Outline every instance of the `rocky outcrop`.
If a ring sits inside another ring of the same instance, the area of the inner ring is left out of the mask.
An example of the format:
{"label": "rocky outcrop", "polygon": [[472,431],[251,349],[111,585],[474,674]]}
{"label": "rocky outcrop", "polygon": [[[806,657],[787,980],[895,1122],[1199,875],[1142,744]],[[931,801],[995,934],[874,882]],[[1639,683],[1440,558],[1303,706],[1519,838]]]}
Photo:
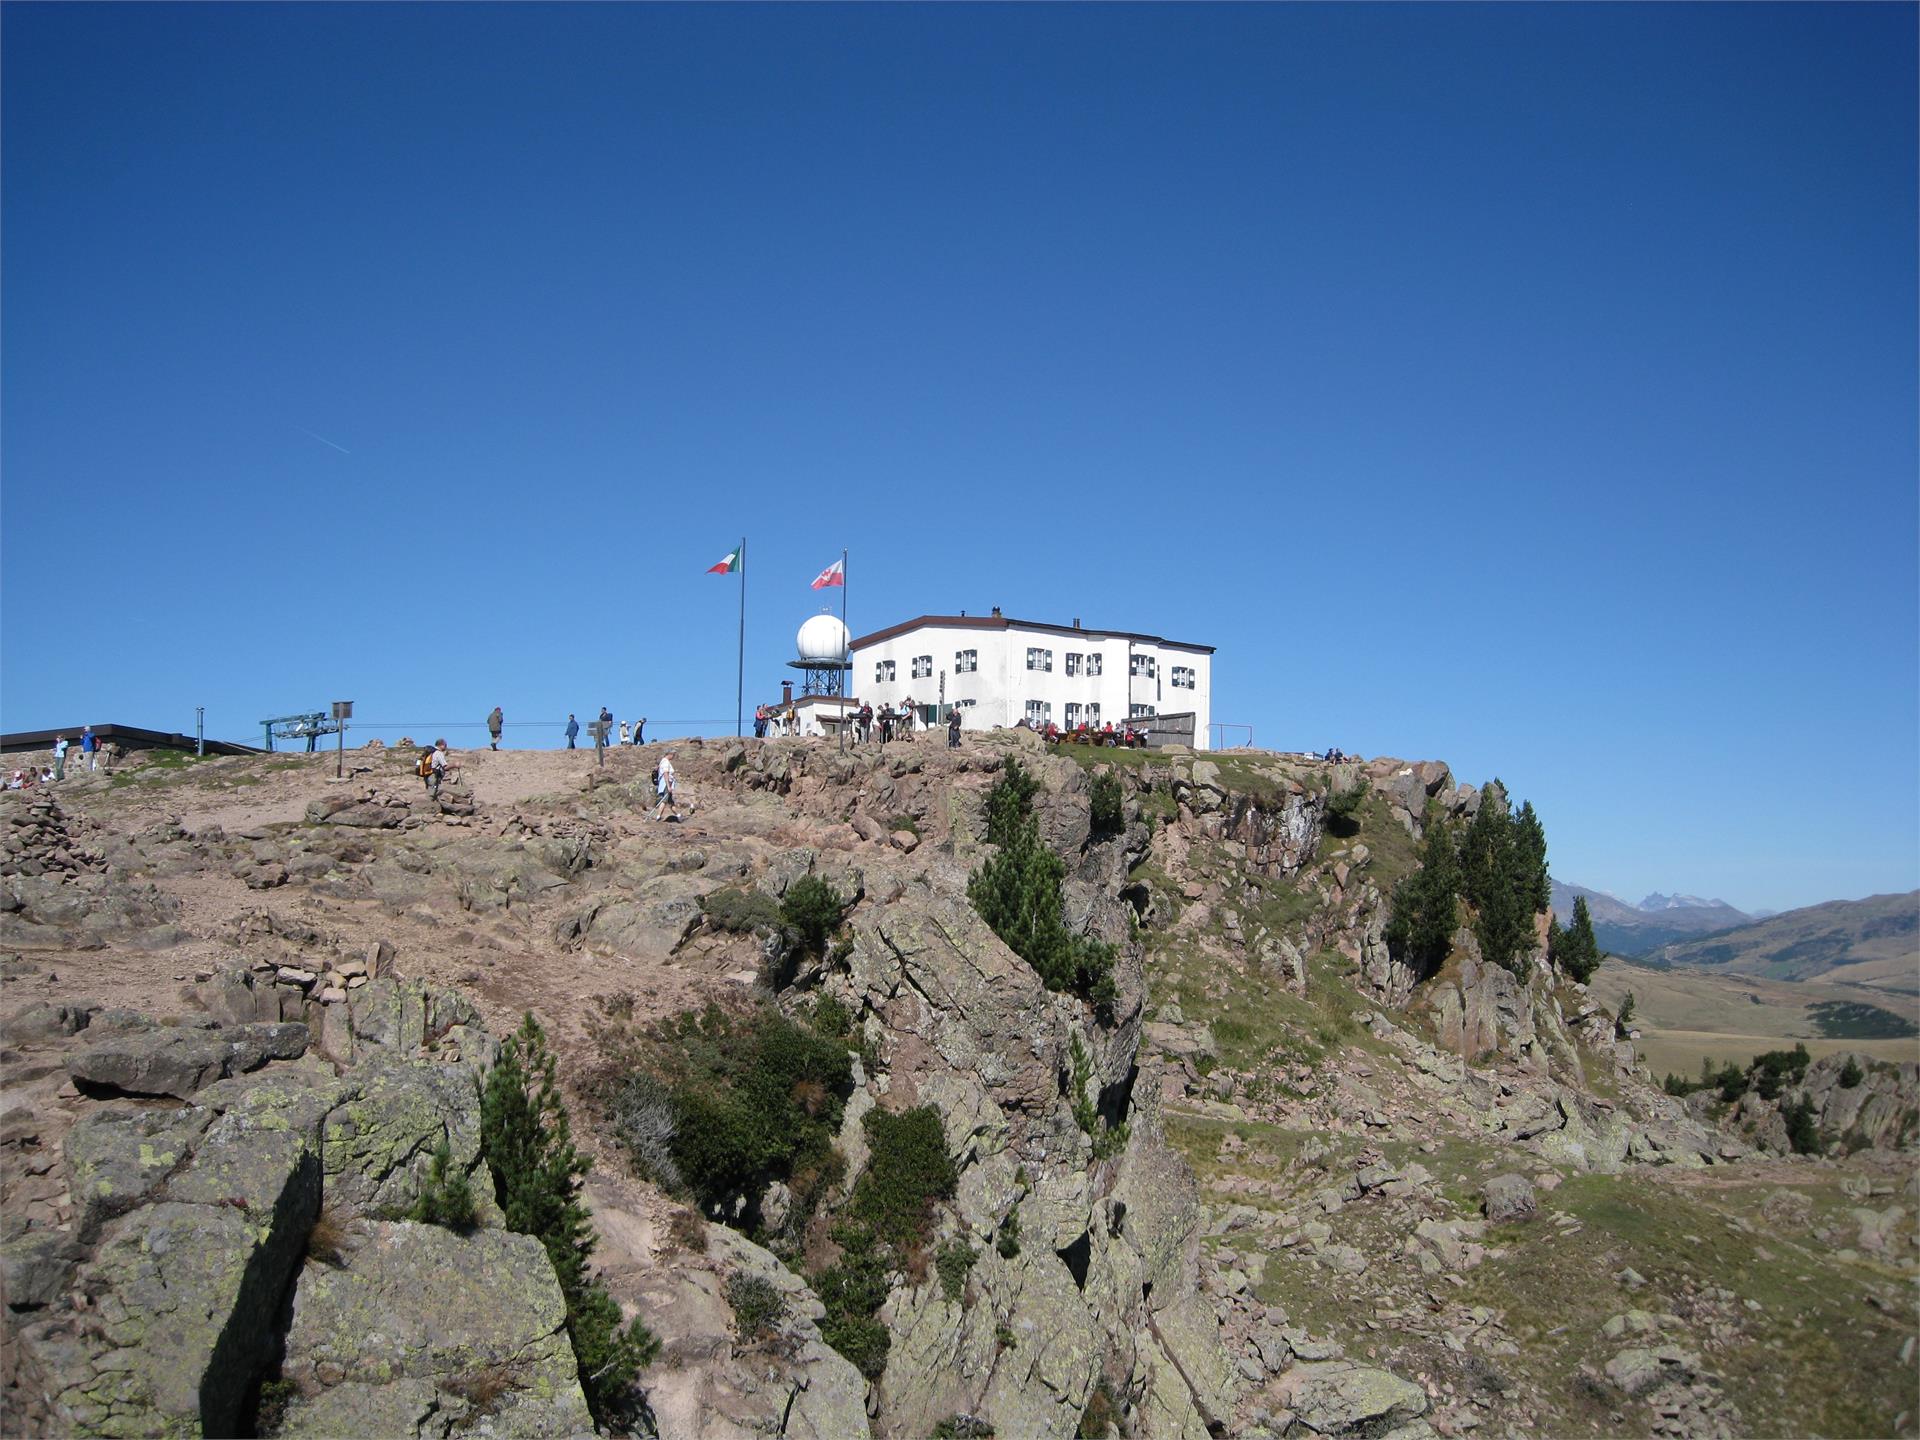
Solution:
{"label": "rocky outcrop", "polygon": [[565,1326],[565,1305],[556,1277],[537,1238],[489,1229],[468,1237],[419,1223],[369,1222],[359,1227],[332,1262],[306,1267],[295,1287],[281,1378],[292,1392],[278,1432],[282,1436],[439,1435],[484,1425],[496,1434],[532,1437],[585,1435],[593,1430]]}
{"label": "rocky outcrop", "polygon": [[[0,1161],[0,1277],[5,1287],[4,1374],[8,1415],[24,1430],[45,1433],[229,1435],[247,1431],[265,1378],[287,1404],[282,1434],[436,1434],[485,1423],[495,1434],[572,1435],[590,1431],[554,1272],[537,1240],[504,1232],[479,1144],[478,1058],[492,1056],[470,1004],[448,992],[389,977],[361,986],[337,1008],[336,1063],[308,1050],[308,1028],[294,1021],[158,1024],[143,1016],[82,1005],[33,1007],[0,1028],[30,1108],[10,1110]],[[480,1229],[464,1235],[404,1221],[439,1150],[475,1193]],[[252,1016],[255,969],[242,965],[200,984],[216,1007]],[[80,1090],[51,1088],[69,1072]],[[58,1171],[39,1157],[62,1155]]]}

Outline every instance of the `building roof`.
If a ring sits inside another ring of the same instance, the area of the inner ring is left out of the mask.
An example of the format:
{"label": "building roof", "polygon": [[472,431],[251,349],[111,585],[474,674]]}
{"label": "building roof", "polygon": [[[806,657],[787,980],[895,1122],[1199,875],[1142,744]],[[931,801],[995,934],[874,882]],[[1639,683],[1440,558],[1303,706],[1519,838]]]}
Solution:
{"label": "building roof", "polygon": [[854,639],[849,649],[856,650],[926,627],[935,626],[951,628],[993,630],[1022,629],[1073,636],[1122,639],[1182,648],[1213,654],[1216,647],[1188,642],[1177,641],[1151,634],[1011,619],[996,613],[986,616],[965,616],[923,615]]}
{"label": "building roof", "polygon": [[[195,748],[196,737],[123,725],[103,724],[92,727],[96,738],[103,741],[112,740],[133,749],[161,748],[191,750]],[[0,733],[0,753],[20,753],[51,749],[56,739],[63,736],[76,746],[85,726],[72,726],[60,729]],[[209,738],[204,741],[206,753],[216,755],[238,755],[263,753],[258,747]]]}

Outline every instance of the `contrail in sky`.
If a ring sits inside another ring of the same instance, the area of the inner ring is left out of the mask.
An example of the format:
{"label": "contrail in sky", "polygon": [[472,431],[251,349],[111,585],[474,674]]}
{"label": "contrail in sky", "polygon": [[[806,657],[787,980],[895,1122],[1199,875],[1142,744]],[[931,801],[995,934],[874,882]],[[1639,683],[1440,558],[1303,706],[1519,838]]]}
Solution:
{"label": "contrail in sky", "polygon": [[296,425],[296,429],[316,440],[344,454],[351,454],[351,451],[305,427]]}

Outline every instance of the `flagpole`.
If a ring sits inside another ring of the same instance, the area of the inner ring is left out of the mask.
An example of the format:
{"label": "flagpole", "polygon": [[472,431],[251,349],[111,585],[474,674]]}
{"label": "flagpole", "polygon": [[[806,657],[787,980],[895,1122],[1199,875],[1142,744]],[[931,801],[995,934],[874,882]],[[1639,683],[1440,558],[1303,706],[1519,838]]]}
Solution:
{"label": "flagpole", "polygon": [[742,736],[744,657],[744,604],[746,584],[745,557],[745,540],[743,536],[740,547],[740,573],[741,577],[739,629],[739,644],[737,660],[736,712],[736,739]]}
{"label": "flagpole", "polygon": [[844,547],[841,571],[842,576],[843,632],[846,638],[843,657],[844,667],[842,671],[842,705],[840,713],[839,738],[839,748],[843,753],[847,747],[847,704],[850,699],[850,684],[852,671],[851,654],[851,635],[847,625],[847,580],[846,576],[848,552]]}

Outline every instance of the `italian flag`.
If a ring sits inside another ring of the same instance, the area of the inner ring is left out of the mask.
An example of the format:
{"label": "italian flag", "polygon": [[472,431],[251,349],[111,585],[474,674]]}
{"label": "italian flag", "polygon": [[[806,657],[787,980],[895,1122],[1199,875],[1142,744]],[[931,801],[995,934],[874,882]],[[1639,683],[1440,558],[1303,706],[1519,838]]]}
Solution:
{"label": "italian flag", "polygon": [[743,546],[731,551],[717,563],[710,567],[705,573],[713,574],[718,573],[733,573],[742,570],[743,554]]}

